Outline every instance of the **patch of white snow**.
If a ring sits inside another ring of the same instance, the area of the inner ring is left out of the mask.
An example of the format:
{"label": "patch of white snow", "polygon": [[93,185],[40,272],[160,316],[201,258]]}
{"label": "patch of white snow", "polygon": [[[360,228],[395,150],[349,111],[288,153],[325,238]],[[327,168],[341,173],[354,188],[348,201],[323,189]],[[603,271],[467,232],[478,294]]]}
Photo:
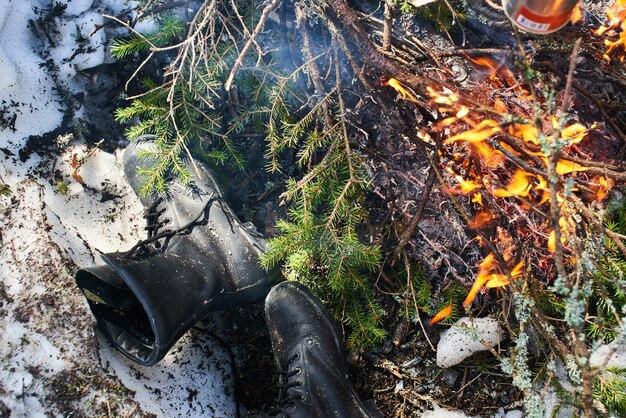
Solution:
{"label": "patch of white snow", "polygon": [[614,344],[605,344],[596,349],[592,354],[590,358],[590,365],[593,367],[600,367],[604,366],[608,368],[626,369],[626,344],[619,345],[616,349]]}
{"label": "patch of white snow", "polygon": [[66,8],[64,14],[67,16],[78,16],[91,8],[94,0],[56,0],[57,4],[66,5]]}

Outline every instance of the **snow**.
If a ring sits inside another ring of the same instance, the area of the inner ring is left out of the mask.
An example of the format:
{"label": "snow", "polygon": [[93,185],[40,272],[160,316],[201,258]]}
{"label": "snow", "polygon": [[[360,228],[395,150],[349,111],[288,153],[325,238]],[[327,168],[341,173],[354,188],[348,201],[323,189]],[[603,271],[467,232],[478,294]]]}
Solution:
{"label": "snow", "polygon": [[[106,370],[118,376],[125,387],[136,392],[135,399],[142,405],[142,409],[146,412],[165,417],[181,416],[188,417],[235,417],[234,399],[224,393],[224,387],[232,387],[233,382],[223,374],[229,371],[225,355],[216,343],[206,336],[199,334],[193,339],[188,335],[182,338],[162,361],[155,366],[147,367],[138,365],[110,350],[101,350],[101,361]],[[185,385],[172,385],[172,380],[185,381]],[[105,346],[109,343],[101,336],[99,342]],[[222,360],[222,367],[213,360],[217,357]],[[219,366],[226,370],[218,370]]]}
{"label": "snow", "polygon": [[[53,2],[46,0],[2,0],[0,4],[0,116],[11,119],[15,114],[15,126],[0,126],[0,184],[8,184],[13,195],[0,199],[0,415],[9,410],[9,417],[66,417],[68,404],[83,417],[111,415],[106,408],[114,408],[113,415],[140,416],[145,412],[161,417],[187,416],[233,417],[234,413],[232,372],[226,350],[205,335],[194,333],[185,336],[162,362],[152,367],[141,367],[124,358],[94,332],[94,322],[84,297],[76,287],[72,274],[77,267],[100,263],[99,253],[129,249],[143,234],[142,206],[122,175],[120,164],[121,152],[109,153],[71,137],[61,137],[43,148],[30,137],[51,132],[60,126],[67,111],[67,102],[58,92],[90,94],[82,88],[80,71],[111,61],[107,53],[107,31],[101,30],[89,39],[93,26],[103,22],[102,13],[116,14],[134,4],[123,0],[57,0],[53,3],[68,4],[65,13],[55,19],[54,47],[49,43],[40,28],[38,39],[28,23],[39,19],[33,8],[49,9]],[[72,376],[79,378],[88,392],[74,400],[64,398],[64,391],[69,390]],[[59,71],[49,73],[48,59]],[[71,161],[79,161],[79,167],[75,169]],[[76,109],[75,118],[85,113]]]}
{"label": "snow", "polygon": [[[26,138],[30,135],[37,135],[50,131],[61,122],[62,113],[53,89],[55,84],[51,77],[41,67],[42,59],[36,52],[32,35],[28,28],[28,20],[34,17],[32,7],[40,4],[21,0],[6,0],[0,4],[0,57],[2,60],[0,78],[2,105],[6,105],[5,101],[17,103],[18,107],[10,110],[18,113],[15,132],[5,129],[2,133],[2,146],[15,153],[25,145]],[[14,170],[19,171],[23,178],[24,173],[22,168],[13,166]]]}
{"label": "snow", "polygon": [[[76,75],[76,71],[92,68],[97,66],[103,63],[105,59],[105,32],[101,30],[89,36],[95,25],[100,25],[104,23],[104,19],[100,13],[89,11],[69,21],[63,21],[57,26],[60,33],[59,42],[55,52],[57,59],[61,58],[60,75],[63,79],[70,79]],[[86,43],[85,48],[79,50],[79,44]],[[80,53],[76,53],[77,50],[84,51]],[[87,48],[88,44],[92,48]]]}
{"label": "snow", "polygon": [[503,335],[497,320],[490,318],[476,318],[462,317],[449,329],[443,332],[437,347],[437,366],[444,368],[450,367],[460,363],[465,359],[478,352],[486,350],[485,344],[494,347],[503,340]]}
{"label": "snow", "polygon": [[472,418],[472,417],[462,412],[458,411],[454,411],[438,407],[439,406],[435,405],[433,411],[425,411],[421,416],[421,418]]}
{"label": "snow", "polygon": [[506,412],[505,413],[504,408],[500,408],[497,413],[492,417],[495,418],[523,418],[524,416],[523,412],[520,410],[513,410]]}
{"label": "snow", "polygon": [[604,344],[597,348],[592,354],[590,358],[590,365],[593,367],[602,367],[616,369],[626,369],[626,344],[622,344],[615,347],[615,343],[610,344]]}
{"label": "snow", "polygon": [[543,394],[543,398],[545,410],[545,417],[556,418],[570,418],[575,416],[576,410],[571,406],[563,403],[559,398],[553,387],[549,387]]}
{"label": "snow", "polygon": [[69,17],[73,17],[78,16],[83,13],[90,9],[93,3],[93,0],[57,0],[57,3],[66,6],[65,12],[64,14]]}

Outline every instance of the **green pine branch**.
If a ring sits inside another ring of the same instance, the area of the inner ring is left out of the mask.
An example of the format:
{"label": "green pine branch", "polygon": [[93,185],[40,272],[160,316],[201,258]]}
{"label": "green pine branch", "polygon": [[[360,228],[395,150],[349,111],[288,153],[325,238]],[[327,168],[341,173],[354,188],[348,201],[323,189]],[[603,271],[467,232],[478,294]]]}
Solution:
{"label": "green pine branch", "polygon": [[162,47],[168,45],[181,36],[182,36],[186,29],[186,23],[175,17],[170,15],[162,18],[159,23],[157,30],[153,32],[145,34],[141,34],[134,33],[127,38],[121,39],[114,39],[112,43],[111,52],[112,57],[118,59],[122,59],[134,54],[138,54],[148,50],[152,47]]}

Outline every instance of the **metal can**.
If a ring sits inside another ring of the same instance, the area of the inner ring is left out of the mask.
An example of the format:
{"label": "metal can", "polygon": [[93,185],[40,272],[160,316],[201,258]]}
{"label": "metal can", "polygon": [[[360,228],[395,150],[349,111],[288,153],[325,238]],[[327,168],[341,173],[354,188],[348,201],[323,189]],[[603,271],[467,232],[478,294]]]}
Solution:
{"label": "metal can", "polygon": [[538,34],[545,34],[553,32],[561,28],[567,24],[572,16],[574,9],[580,0],[503,0],[503,6],[506,14],[512,22],[525,31]]}

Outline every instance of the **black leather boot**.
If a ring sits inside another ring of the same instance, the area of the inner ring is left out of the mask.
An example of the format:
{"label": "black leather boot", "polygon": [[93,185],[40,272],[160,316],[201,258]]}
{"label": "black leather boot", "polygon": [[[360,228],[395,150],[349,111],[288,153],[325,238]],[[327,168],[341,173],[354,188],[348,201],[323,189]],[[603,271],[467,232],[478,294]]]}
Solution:
{"label": "black leather boot", "polygon": [[347,366],[346,353],[341,334],[330,316],[318,300],[303,286],[294,282],[282,282],[274,287],[267,296],[265,304],[265,315],[271,338],[273,351],[280,373],[280,391],[276,410],[271,411],[265,416],[273,416],[297,418],[341,418],[380,417],[379,413],[367,408],[359,398],[347,377]]}
{"label": "black leather boot", "polygon": [[[189,329],[211,311],[247,304],[265,296],[270,289],[272,277],[260,267],[259,257],[265,252],[266,243],[253,227],[242,224],[225,203],[212,173],[200,163],[188,162],[187,166],[193,177],[191,184],[185,187],[174,179],[168,181],[168,192],[166,196],[141,197],[146,213],[148,237],[126,252],[102,255],[105,265],[78,269],[75,277],[79,288],[84,292],[101,331],[122,353],[140,364],[151,365],[161,360],[176,341]],[[150,165],[150,160],[138,159],[138,153],[149,152],[152,147],[150,141],[129,145],[124,154],[124,172],[135,192],[139,191],[141,178],[136,172]]]}

